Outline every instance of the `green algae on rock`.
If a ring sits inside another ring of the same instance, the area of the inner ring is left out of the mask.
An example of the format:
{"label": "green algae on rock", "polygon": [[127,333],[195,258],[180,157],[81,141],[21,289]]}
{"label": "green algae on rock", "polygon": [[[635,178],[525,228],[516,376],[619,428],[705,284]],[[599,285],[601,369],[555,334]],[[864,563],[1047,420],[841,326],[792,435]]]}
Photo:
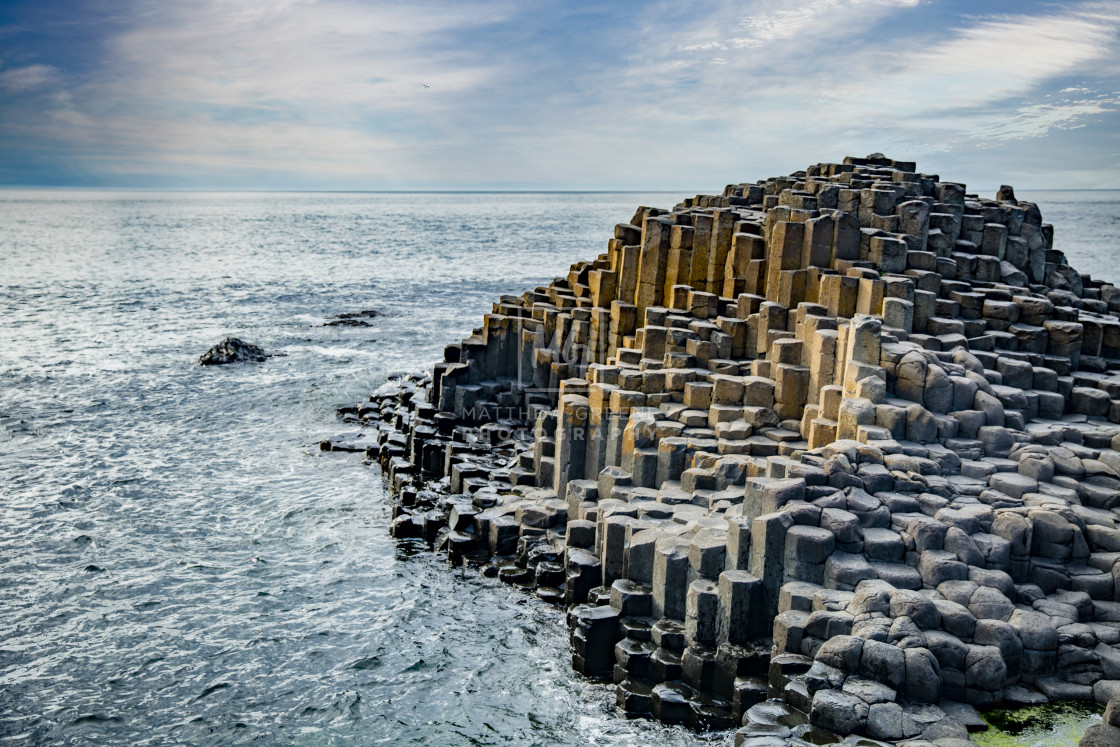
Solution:
{"label": "green algae on rock", "polygon": [[982,747],[1062,747],[1076,744],[1090,725],[1100,722],[1103,707],[1088,701],[1065,701],[1011,709],[997,708],[980,713],[990,727],[987,731],[971,735],[972,740]]}

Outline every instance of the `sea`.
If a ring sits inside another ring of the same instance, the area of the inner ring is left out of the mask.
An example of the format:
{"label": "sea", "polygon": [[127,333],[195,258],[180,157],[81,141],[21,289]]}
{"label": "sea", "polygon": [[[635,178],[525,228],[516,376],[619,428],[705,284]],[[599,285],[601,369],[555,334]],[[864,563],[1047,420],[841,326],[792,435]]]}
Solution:
{"label": "sea", "polygon": [[[670,208],[684,193],[237,193],[5,191],[0,193],[0,744],[157,744],[730,745],[730,734],[702,735],[616,714],[613,687],[573,673],[562,610],[389,538],[390,498],[377,467],[363,466],[361,454],[322,453],[321,440],[360,436],[336,418],[336,407],[361,403],[393,373],[422,371],[442,358],[443,347],[470,334],[500,294],[519,294],[565,274],[570,263],[603,253],[615,223],[628,222],[639,204]],[[1120,283],[1120,192],[1024,192],[1056,227],[1056,243],[1079,270]],[[273,356],[261,364],[202,367],[197,357],[228,334],[261,346]],[[368,326],[329,326],[338,316],[364,313]]]}

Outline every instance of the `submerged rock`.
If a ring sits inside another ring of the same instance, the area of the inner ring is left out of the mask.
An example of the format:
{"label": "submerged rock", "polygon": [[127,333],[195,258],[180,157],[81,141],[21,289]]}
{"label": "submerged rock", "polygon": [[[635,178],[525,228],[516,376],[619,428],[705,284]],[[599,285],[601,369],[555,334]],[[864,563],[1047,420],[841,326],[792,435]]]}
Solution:
{"label": "submerged rock", "polygon": [[262,348],[242,341],[234,337],[227,337],[215,345],[199,358],[200,365],[221,365],[246,362],[262,362],[268,357]]}
{"label": "submerged rock", "polygon": [[359,312],[348,312],[335,315],[331,320],[326,322],[323,326],[339,326],[362,327],[373,326],[365,319],[371,319],[380,316],[379,312],[375,310],[363,310]]}

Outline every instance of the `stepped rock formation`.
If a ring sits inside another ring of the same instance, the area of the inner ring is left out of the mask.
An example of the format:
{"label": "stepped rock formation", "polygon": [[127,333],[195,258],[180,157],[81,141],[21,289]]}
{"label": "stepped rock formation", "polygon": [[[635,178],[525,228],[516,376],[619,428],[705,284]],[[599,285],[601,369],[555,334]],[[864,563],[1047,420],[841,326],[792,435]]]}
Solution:
{"label": "stepped rock formation", "polygon": [[741,728],[735,742],[758,747],[841,737],[948,746],[982,725],[974,707],[1064,699],[1109,700],[1120,687],[1120,289],[1074,271],[1037,208],[1003,186],[992,201],[967,194],[964,187],[876,154],[689,199],[670,210],[643,207],[609,239],[606,254],[572,266],[567,276],[518,297],[502,297],[473,336],[451,347],[429,376],[390,383],[350,415],[382,429],[370,456],[379,460],[397,496],[393,535],[424,538],[457,563],[470,563],[568,607],[574,668],[587,674],[614,676],[621,711],[704,728]]}

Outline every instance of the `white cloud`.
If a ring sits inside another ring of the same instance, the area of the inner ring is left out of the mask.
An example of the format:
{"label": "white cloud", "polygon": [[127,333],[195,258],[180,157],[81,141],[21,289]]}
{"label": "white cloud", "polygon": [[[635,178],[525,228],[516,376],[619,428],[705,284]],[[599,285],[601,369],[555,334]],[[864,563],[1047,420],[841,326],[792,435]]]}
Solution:
{"label": "white cloud", "polygon": [[830,25],[834,24],[839,16],[861,10],[869,10],[873,12],[888,11],[899,8],[911,8],[918,5],[919,0],[814,0],[813,2],[765,8],[742,19],[735,29],[737,35],[728,41],[728,46],[742,48],[762,47],[777,41],[794,39],[824,21]]}
{"label": "white cloud", "polygon": [[1057,103],[1039,103],[1022,106],[1007,115],[992,115],[987,122],[977,128],[976,134],[980,139],[1005,140],[1042,136],[1056,129],[1071,129],[1085,126],[1083,122],[1084,118],[1117,111],[1120,98],[1115,94],[1109,97],[1068,101]]}
{"label": "white cloud", "polygon": [[1106,56],[1115,46],[1120,14],[1106,15],[1076,12],[1030,17],[1000,17],[979,21],[926,51],[906,56],[904,65],[892,73],[865,78],[863,83],[850,86],[842,92],[844,99],[859,98],[859,108],[910,115],[935,116],[941,112],[976,107],[1027,94],[1044,82],[1084,68],[1089,63]]}
{"label": "white cloud", "polygon": [[[752,178],[875,149],[906,158],[938,157],[987,144],[989,153],[1010,143],[1092,123],[1118,109],[1117,94],[1120,84],[1100,72],[1118,68],[1120,16],[1114,3],[1053,6],[1037,15],[948,17],[936,5],[909,0],[700,0],[686,7],[667,1],[626,21],[616,12],[570,17],[511,0],[473,5],[437,0],[406,5],[354,0],[198,0],[191,5],[140,0],[127,28],[104,41],[109,63],[77,83],[42,73],[52,106],[5,125],[95,153],[101,169],[212,173],[252,170],[367,187],[492,185],[673,187]],[[579,36],[600,20],[621,24]]]}
{"label": "white cloud", "polygon": [[[510,8],[496,3],[484,14],[455,3],[390,4],[331,0],[320,1],[212,0],[185,5],[144,0],[131,27],[106,41],[110,60],[98,74],[57,94],[45,115],[8,125],[98,154],[99,168],[127,169],[133,159],[146,169],[174,173],[177,168],[253,169],[314,175],[366,176],[367,180],[406,178],[413,173],[408,160],[420,147],[436,147],[464,102],[501,74],[494,61],[448,42],[448,38],[503,18]],[[52,81],[52,67],[34,66],[0,73],[0,84],[28,86]],[[433,137],[421,144],[426,125]]]}
{"label": "white cloud", "polygon": [[[727,63],[748,71],[757,66],[781,65],[795,75],[822,55],[821,44],[829,45],[839,39],[854,39],[870,25],[895,13],[916,7],[920,0],[756,0],[747,4],[732,0],[717,0],[695,8],[666,1],[644,16],[630,59],[630,71],[633,76],[644,79],[673,69],[710,63],[712,59],[704,53],[727,50],[729,54],[720,56]],[[670,79],[659,84],[672,84]]]}
{"label": "white cloud", "polygon": [[43,64],[34,64],[0,71],[0,88],[6,89],[10,91],[26,91],[41,88],[52,84],[59,80],[59,72],[55,67]]}
{"label": "white cloud", "polygon": [[285,102],[398,108],[429,105],[432,96],[422,92],[461,93],[482,85],[494,75],[494,69],[478,60],[466,60],[441,40],[444,33],[475,27],[505,16],[500,7],[485,17],[455,4],[400,5],[359,3],[342,0],[272,2],[209,0],[203,8],[156,3],[141,25],[113,40],[114,56],[140,94],[176,97],[194,104],[275,107]]}
{"label": "white cloud", "polygon": [[[1087,3],[1048,7],[1036,14],[937,18],[937,8],[911,3],[825,1],[807,4],[752,3],[752,17],[738,21],[739,3],[718,3],[680,21],[683,40],[674,42],[654,15],[642,31],[629,75],[628,110],[648,128],[694,138],[703,135],[712,143],[707,162],[714,168],[721,158],[752,166],[793,168],[805,161],[880,150],[907,158],[935,158],[985,143],[1010,142],[1089,124],[1117,110],[1113,96],[1093,96],[1085,83],[1048,98],[1053,82],[1076,76],[1089,81],[1120,59],[1120,10],[1115,4]],[[724,65],[711,66],[711,51],[717,49]],[[889,31],[878,30],[881,23],[892,23]],[[1105,80],[1111,91],[1119,82]]]}

